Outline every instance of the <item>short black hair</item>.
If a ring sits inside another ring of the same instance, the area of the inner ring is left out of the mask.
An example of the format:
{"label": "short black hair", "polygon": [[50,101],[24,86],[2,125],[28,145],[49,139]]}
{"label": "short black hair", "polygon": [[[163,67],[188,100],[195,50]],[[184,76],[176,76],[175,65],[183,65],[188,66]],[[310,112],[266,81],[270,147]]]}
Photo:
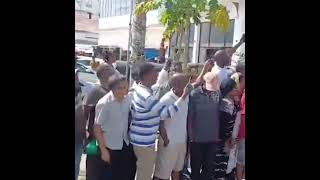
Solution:
{"label": "short black hair", "polygon": [[109,89],[112,90],[116,90],[121,82],[126,82],[126,77],[122,75],[118,76],[120,75],[114,74],[116,75],[112,75],[109,79]]}
{"label": "short black hair", "polygon": [[101,64],[97,67],[96,72],[96,74],[99,79],[103,78],[102,77],[103,72],[106,71],[108,75],[109,76],[113,75],[115,72],[115,70],[110,65],[106,64]]}
{"label": "short black hair", "polygon": [[236,87],[236,83],[233,79],[229,78],[228,78],[223,81],[222,82],[220,86],[220,89],[221,95],[223,98]]}
{"label": "short black hair", "polygon": [[132,78],[136,78],[138,81],[142,81],[145,76],[146,75],[152,71],[155,67],[151,64],[149,63],[144,62],[140,63],[134,66],[137,66],[133,68],[135,71],[134,76],[137,76]]}
{"label": "short black hair", "polygon": [[105,51],[103,54],[103,59],[106,63],[107,62],[111,59],[110,58],[113,54],[113,52],[109,51]]}

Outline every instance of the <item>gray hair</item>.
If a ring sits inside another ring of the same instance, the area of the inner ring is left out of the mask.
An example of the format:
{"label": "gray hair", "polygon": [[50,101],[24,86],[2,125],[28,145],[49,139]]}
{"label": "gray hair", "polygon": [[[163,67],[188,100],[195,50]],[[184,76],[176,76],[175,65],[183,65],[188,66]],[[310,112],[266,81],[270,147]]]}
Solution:
{"label": "gray hair", "polygon": [[120,75],[114,74],[116,75],[112,75],[109,79],[109,89],[113,91],[117,89],[119,86],[121,82],[126,82],[126,77],[122,75],[118,76]]}

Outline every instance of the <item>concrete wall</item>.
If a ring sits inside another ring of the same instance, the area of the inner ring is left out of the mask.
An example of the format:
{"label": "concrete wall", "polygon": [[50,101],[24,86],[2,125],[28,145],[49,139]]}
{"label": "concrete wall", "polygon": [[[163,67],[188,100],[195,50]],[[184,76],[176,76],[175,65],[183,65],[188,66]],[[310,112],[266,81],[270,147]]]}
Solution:
{"label": "concrete wall", "polygon": [[242,35],[245,31],[245,0],[238,0],[239,2],[238,12],[238,16],[235,18],[235,22],[234,37],[234,44],[236,44],[241,37]]}

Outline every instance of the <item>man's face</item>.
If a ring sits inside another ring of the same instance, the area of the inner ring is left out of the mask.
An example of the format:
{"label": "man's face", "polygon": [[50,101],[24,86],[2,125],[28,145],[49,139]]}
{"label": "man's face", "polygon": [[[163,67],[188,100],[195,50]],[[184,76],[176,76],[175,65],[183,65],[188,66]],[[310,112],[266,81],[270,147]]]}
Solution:
{"label": "man's face", "polygon": [[226,56],[224,60],[224,64],[225,68],[226,66],[230,66],[231,64],[231,58],[228,56]]}
{"label": "man's face", "polygon": [[181,97],[183,93],[184,89],[188,82],[190,77],[185,75],[186,76],[182,76],[178,77],[175,81],[173,81],[172,87],[175,94],[179,97]]}
{"label": "man's face", "polygon": [[152,85],[156,83],[157,81],[158,73],[154,67],[153,67],[151,71],[146,75],[144,79],[150,84]]}
{"label": "man's face", "polygon": [[116,90],[113,92],[116,98],[120,100],[122,100],[128,93],[128,83],[126,81],[122,81]]}

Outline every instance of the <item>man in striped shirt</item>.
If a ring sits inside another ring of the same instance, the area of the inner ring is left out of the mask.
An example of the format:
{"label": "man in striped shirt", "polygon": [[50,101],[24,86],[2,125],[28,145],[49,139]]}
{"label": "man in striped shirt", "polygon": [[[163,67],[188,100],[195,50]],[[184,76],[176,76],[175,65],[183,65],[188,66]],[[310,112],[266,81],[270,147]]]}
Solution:
{"label": "man in striped shirt", "polygon": [[154,93],[151,87],[156,83],[157,79],[157,73],[155,68],[151,64],[147,63],[142,63],[137,65],[139,70],[138,73],[140,83],[136,86],[132,94],[132,119],[129,133],[131,144],[133,145],[135,154],[137,158],[137,171],[136,180],[150,180],[152,177],[153,169],[155,161],[156,154],[155,149],[155,142],[160,123],[160,119],[164,119],[171,118],[176,114],[185,99],[188,95],[192,88],[189,82],[184,89],[183,95],[176,101],[171,105],[167,106],[160,102],[158,98]]}

